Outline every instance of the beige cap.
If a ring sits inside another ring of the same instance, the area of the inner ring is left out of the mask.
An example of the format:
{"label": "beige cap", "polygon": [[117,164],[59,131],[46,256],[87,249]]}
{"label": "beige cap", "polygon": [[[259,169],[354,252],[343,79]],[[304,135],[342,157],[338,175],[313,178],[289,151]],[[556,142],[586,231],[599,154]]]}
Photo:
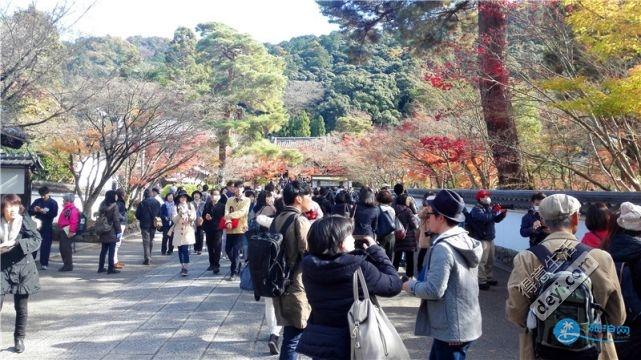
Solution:
{"label": "beige cap", "polygon": [[578,212],[581,206],[580,202],[574,197],[564,194],[554,194],[542,200],[539,208],[539,212],[543,219],[548,221],[555,220],[563,220],[567,218],[571,215]]}

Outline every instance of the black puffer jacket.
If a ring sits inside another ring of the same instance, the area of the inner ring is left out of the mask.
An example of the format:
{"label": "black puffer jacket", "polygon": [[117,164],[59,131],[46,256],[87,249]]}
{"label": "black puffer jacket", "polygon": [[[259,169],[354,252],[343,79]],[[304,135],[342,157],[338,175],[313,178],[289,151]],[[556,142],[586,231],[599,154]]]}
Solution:
{"label": "black puffer jacket", "polygon": [[9,251],[1,255],[0,260],[0,294],[21,294],[21,295],[37,293],[40,289],[39,276],[32,253],[40,248],[41,240],[41,236],[37,229],[35,223],[28,215],[23,218],[21,230],[16,241],[18,244]]}
{"label": "black puffer jacket", "polygon": [[302,260],[303,281],[307,297],[312,309],[308,325],[296,351],[312,357],[328,359],[349,358],[350,339],[349,335],[347,314],[353,303],[353,295],[352,284],[354,272],[360,267],[363,272],[370,294],[387,297],[391,297],[400,293],[402,284],[392,264],[381,247],[376,245],[364,251],[360,250],[331,257],[320,257],[308,255]]}

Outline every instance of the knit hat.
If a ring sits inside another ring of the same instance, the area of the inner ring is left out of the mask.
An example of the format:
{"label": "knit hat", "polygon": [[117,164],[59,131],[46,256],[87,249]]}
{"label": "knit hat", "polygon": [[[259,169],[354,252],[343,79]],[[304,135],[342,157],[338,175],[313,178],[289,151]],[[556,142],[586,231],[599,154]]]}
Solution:
{"label": "knit hat", "polygon": [[627,230],[637,231],[641,231],[641,206],[635,205],[629,202],[623,202],[620,207],[620,215],[617,221],[618,225]]}

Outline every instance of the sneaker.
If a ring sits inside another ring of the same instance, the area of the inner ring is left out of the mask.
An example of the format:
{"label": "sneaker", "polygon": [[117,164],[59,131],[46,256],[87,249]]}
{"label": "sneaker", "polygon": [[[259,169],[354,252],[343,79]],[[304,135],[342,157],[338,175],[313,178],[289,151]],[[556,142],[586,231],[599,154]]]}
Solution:
{"label": "sneaker", "polygon": [[48,268],[48,266],[46,265],[42,265],[40,269],[43,270],[47,270]]}
{"label": "sneaker", "polygon": [[209,266],[206,270],[206,271],[210,271],[214,270],[214,267],[213,266]]}
{"label": "sneaker", "polygon": [[279,353],[278,342],[279,338],[278,335],[272,334],[271,334],[269,339],[268,344],[270,350],[270,354],[274,355],[278,355]]}
{"label": "sneaker", "polygon": [[146,261],[143,261],[142,265],[150,265],[150,261],[148,260],[144,260]]}
{"label": "sneaker", "polygon": [[201,251],[197,251],[196,254],[197,255],[202,255],[202,252]]}
{"label": "sneaker", "polygon": [[215,274],[219,274],[220,270],[220,269],[216,267],[216,268],[213,269],[213,273]]}
{"label": "sneaker", "polygon": [[479,289],[482,290],[488,290],[490,289],[490,285],[487,283],[479,283]]}
{"label": "sneaker", "polygon": [[496,286],[498,285],[498,281],[496,280],[489,280],[488,279],[487,284],[491,286]]}
{"label": "sneaker", "polygon": [[106,272],[106,269],[104,268],[100,268],[102,269],[98,269],[97,273],[102,273]]}
{"label": "sneaker", "polygon": [[186,276],[188,275],[187,269],[183,268],[182,268],[180,272],[181,276],[185,277]]}
{"label": "sneaker", "polygon": [[237,275],[234,274],[230,275],[228,280],[230,281],[234,281],[236,280],[236,276]]}
{"label": "sneaker", "polygon": [[115,270],[116,269],[112,270],[108,270],[107,273],[108,274],[117,274],[121,272],[120,270]]}

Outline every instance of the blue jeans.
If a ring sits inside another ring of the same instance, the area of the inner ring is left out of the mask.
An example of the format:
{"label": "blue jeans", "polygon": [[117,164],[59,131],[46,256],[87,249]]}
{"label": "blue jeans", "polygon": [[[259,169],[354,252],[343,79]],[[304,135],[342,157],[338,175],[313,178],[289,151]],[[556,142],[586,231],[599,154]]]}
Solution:
{"label": "blue jeans", "polygon": [[303,330],[292,326],[283,326],[283,334],[279,360],[295,360],[298,358],[298,354],[295,351],[302,335]]}
{"label": "blue jeans", "polygon": [[472,342],[466,342],[459,345],[451,346],[446,342],[440,340],[434,339],[431,351],[430,350],[429,360],[463,360],[466,358],[466,354]]}
{"label": "blue jeans", "polygon": [[188,264],[189,262],[189,245],[180,245],[182,246],[178,246],[178,254],[179,260],[181,264]]}
{"label": "blue jeans", "polygon": [[113,272],[114,268],[114,258],[116,243],[102,243],[102,246],[100,254],[99,263],[99,269],[104,269],[105,262],[105,258],[108,252],[108,270]]}
{"label": "blue jeans", "polygon": [[240,270],[239,257],[245,235],[243,234],[227,234],[227,237],[225,245],[225,251],[231,263],[230,270],[231,275],[237,275]]}

